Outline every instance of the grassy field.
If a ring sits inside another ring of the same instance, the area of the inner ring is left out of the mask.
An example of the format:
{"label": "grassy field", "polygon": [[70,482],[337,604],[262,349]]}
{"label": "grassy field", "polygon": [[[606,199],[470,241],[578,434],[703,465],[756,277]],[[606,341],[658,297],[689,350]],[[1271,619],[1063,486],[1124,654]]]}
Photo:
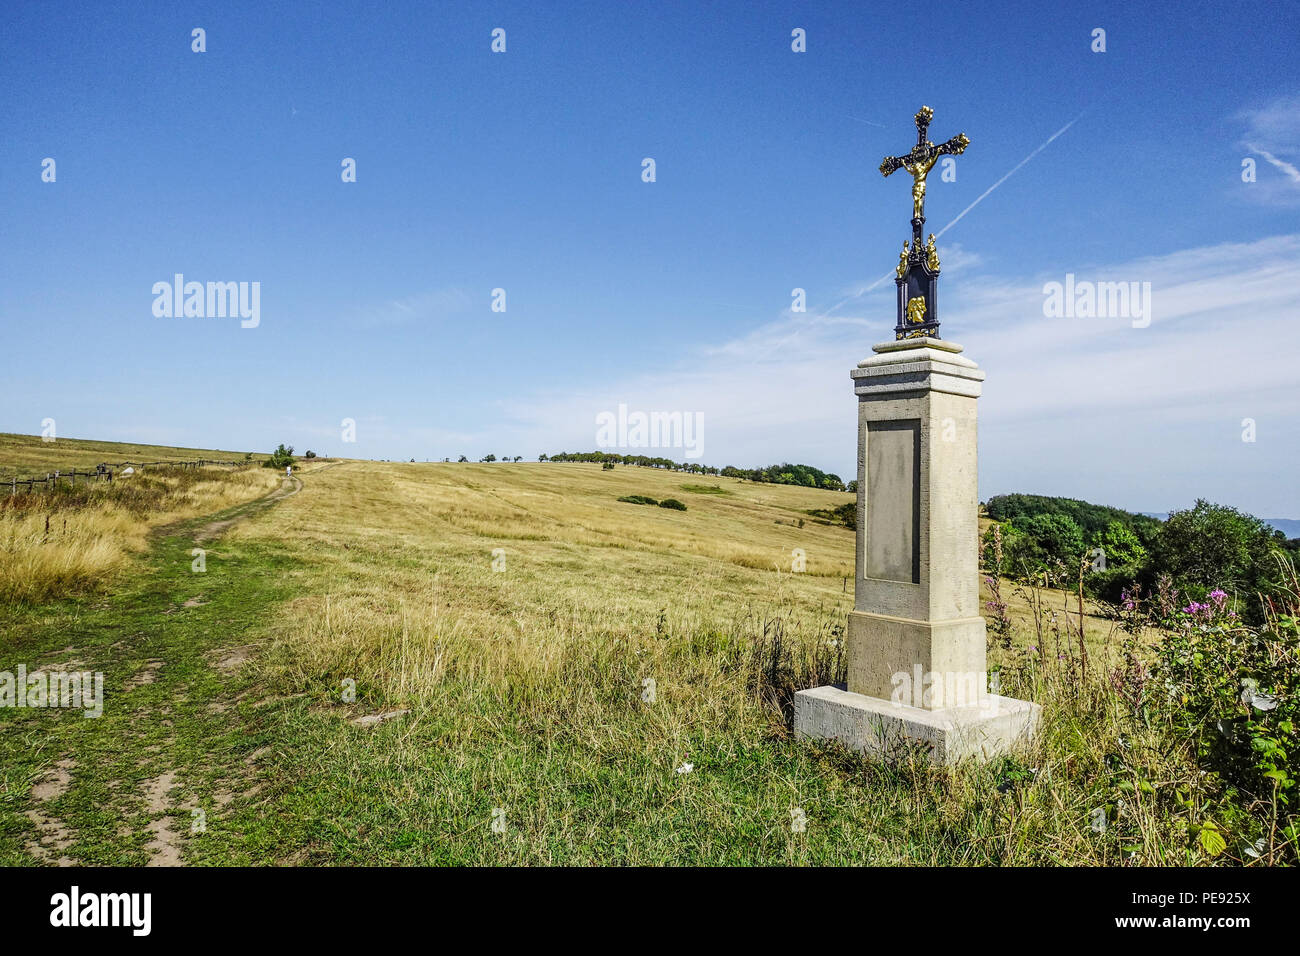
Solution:
{"label": "grassy field", "polygon": [[47,443],[37,436],[0,433],[0,480],[8,481],[12,477],[39,477],[56,470],[91,469],[102,462],[142,461],[243,460],[247,452],[241,452],[62,438]]}
{"label": "grassy field", "polygon": [[[10,494],[10,489],[0,484],[0,600],[30,602],[107,586],[127,567],[130,557],[146,549],[150,534],[162,526],[254,500],[268,493],[279,482],[279,475],[257,466],[182,468],[148,465],[129,475],[119,472],[114,482],[60,482],[55,488]],[[155,461],[154,455],[190,462],[204,455],[235,455],[231,453],[150,446],[117,446],[105,443],[43,442],[36,436],[0,435],[0,471],[30,475],[75,467],[93,468],[96,462]]]}
{"label": "grassy field", "polygon": [[[586,464],[392,464],[342,461],[303,467],[301,491],[248,514],[248,505],[161,532],[111,595],[91,591],[41,604],[0,607],[0,667],[104,671],[107,701],[98,720],[64,710],[0,709],[0,864],[69,861],[92,863],[535,864],[1181,864],[1202,862],[1179,820],[1153,810],[1135,783],[1173,786],[1196,769],[1153,728],[1130,720],[1107,688],[1122,647],[1106,620],[1086,618],[1089,670],[1025,649],[1037,639],[1026,597],[1005,586],[1016,630],[990,657],[1004,668],[1003,692],[1044,703],[1044,733],[1030,753],[984,765],[939,771],[912,759],[884,765],[789,735],[792,691],[844,678],[843,627],[852,599],[853,531],[813,521],[805,512],[850,501],[844,493]],[[686,512],[616,501],[629,493],[683,500]],[[1124,812],[1102,833],[1089,825],[1096,808],[1112,807],[1125,794]],[[1042,613],[1068,624],[1072,597],[1051,592]],[[208,541],[205,571],[192,570],[195,539]],[[790,573],[794,548],[806,552],[807,573]]]}

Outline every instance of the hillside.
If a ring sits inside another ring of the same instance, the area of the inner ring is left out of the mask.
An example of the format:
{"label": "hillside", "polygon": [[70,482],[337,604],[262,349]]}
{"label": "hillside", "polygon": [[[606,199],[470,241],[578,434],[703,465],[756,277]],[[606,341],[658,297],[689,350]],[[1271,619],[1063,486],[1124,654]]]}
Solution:
{"label": "hillside", "polygon": [[92,469],[101,462],[142,461],[186,461],[198,459],[229,460],[242,460],[247,452],[79,439],[58,437],[56,441],[46,442],[39,436],[0,433],[0,478],[28,477],[56,470],[65,471],[74,467]]}
{"label": "hillside", "polygon": [[987,517],[1000,521],[1015,521],[1023,518],[1054,514],[1067,516],[1077,524],[1082,531],[1088,534],[1104,531],[1110,523],[1117,522],[1142,534],[1154,533],[1162,519],[1113,507],[1062,497],[1015,493],[990,497],[985,506]]}

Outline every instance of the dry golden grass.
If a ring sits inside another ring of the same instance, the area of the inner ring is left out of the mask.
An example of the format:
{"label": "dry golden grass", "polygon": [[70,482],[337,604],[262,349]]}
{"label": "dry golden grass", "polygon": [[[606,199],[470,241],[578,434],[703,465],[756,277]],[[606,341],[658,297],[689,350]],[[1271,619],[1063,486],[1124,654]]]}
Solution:
{"label": "dry golden grass", "polygon": [[56,470],[66,472],[72,468],[91,469],[101,462],[144,461],[243,460],[245,452],[62,438],[47,443],[38,436],[0,433],[0,479],[7,481],[12,477],[39,477]]}
{"label": "dry golden grass", "polygon": [[217,467],[183,471],[166,467],[151,468],[113,482],[0,498],[0,600],[37,601],[106,585],[111,575],[125,567],[132,554],[143,551],[151,531],[166,524],[216,512],[261,497],[280,483],[277,471],[254,466],[234,469]]}
{"label": "dry golden grass", "polygon": [[[313,571],[285,612],[281,663],[303,674],[351,675],[395,698],[432,695],[447,675],[500,687],[556,672],[570,656],[600,657],[617,644],[651,654],[662,634],[732,634],[765,617],[778,616],[789,633],[832,637],[852,606],[853,531],[816,522],[804,513],[851,500],[843,493],[624,467],[609,472],[587,463],[416,464],[343,462],[314,474],[303,492],[260,521],[233,530],[232,535],[305,547]],[[685,501],[687,512],[617,502],[618,496],[637,493]],[[1085,623],[1091,646],[1110,640],[1109,622],[1088,615]],[[1023,625],[1032,615],[1029,604],[1006,584],[1012,616]],[[700,494],[682,490],[689,485],[717,485],[730,494]],[[806,573],[791,573],[794,549],[806,552]],[[1046,591],[1045,599],[1063,605],[1067,595]]]}
{"label": "dry golden grass", "polygon": [[[843,625],[853,599],[843,580],[853,561],[853,531],[798,520],[806,508],[834,507],[847,497],[830,492],[711,479],[731,495],[685,493],[698,478],[626,466],[609,473],[589,464],[402,464],[343,462],[310,475],[303,492],[230,534],[256,553],[284,553],[295,597],[278,608],[255,667],[274,693],[310,699],[317,720],[410,707],[409,730],[370,737],[333,736],[309,770],[324,804],[354,803],[359,779],[376,788],[363,806],[421,806],[403,822],[364,810],[373,838],[443,813],[472,821],[484,799],[516,808],[528,838],[507,861],[609,860],[608,852],[558,853],[555,844],[599,845],[608,826],[643,833],[628,861],[749,859],[735,841],[758,839],[765,860],[779,841],[735,830],[751,806],[778,819],[792,806],[816,806],[828,826],[819,860],[922,864],[974,862],[1040,863],[1195,862],[1185,849],[1185,825],[1137,799],[1102,841],[1088,824],[1093,809],[1114,801],[1112,766],[1121,733],[1137,779],[1188,780],[1193,761],[1157,729],[1134,724],[1109,684],[1121,640],[1103,620],[1086,617],[1089,666],[1082,673],[1071,658],[1074,598],[1046,591],[1043,641],[1024,595],[1004,585],[1016,626],[1011,648],[993,647],[989,666],[1003,666],[1003,692],[1044,704],[1043,736],[1024,757],[1022,782],[1004,798],[999,777],[978,766],[900,776],[879,767],[853,783],[836,769],[783,748],[789,693],[841,675]],[[684,795],[680,813],[695,821],[689,853],[665,818],[678,765],[708,766],[698,798]],[[686,501],[685,513],[617,502],[618,496],[637,493]],[[604,794],[621,809],[595,815],[581,795]],[[790,574],[793,548],[806,550],[810,573]],[[1065,655],[1056,654],[1052,615],[1065,633]],[[894,831],[893,841],[862,842],[876,828]],[[356,704],[340,702],[347,681],[355,681]],[[499,859],[467,842],[469,858]],[[655,703],[641,700],[647,679],[654,681]]]}
{"label": "dry golden grass", "polygon": [[[555,672],[579,645],[592,654],[663,632],[703,632],[774,603],[807,620],[850,606],[853,535],[849,529],[816,524],[801,512],[846,501],[844,494],[716,479],[732,496],[683,492],[690,476],[623,467],[610,473],[588,464],[414,464],[342,463],[312,475],[303,492],[262,520],[234,530],[232,536],[299,543],[320,574],[288,608],[284,631],[292,636],[292,661],[305,672],[345,670],[356,678],[380,683],[394,696],[431,693],[451,668],[459,678],[496,684]],[[683,499],[687,512],[616,502],[629,492]],[[808,574],[790,574],[794,548],[806,551]]]}
{"label": "dry golden grass", "polygon": [[[591,863],[1157,864],[1205,862],[1188,838],[1189,812],[1171,811],[1167,795],[1200,775],[1189,748],[1156,719],[1135,715],[1115,687],[1119,637],[1102,621],[1087,619],[1087,670],[1072,653],[1073,597],[1047,591],[1040,639],[1025,597],[1003,584],[1015,626],[1010,648],[994,642],[989,665],[1001,667],[1003,692],[1043,704],[1042,736],[1024,753],[988,764],[936,769],[907,758],[882,764],[788,738],[792,691],[843,678],[843,627],[852,603],[853,532],[814,522],[803,512],[848,501],[844,494],[622,467],[607,472],[592,464],[409,464],[342,461],[303,468],[303,490],[226,531],[202,586],[220,612],[173,619],[165,639],[223,640],[251,646],[252,659],[231,687],[209,680],[208,692],[239,694],[268,745],[267,788],[239,817],[186,849],[203,862],[268,862],[289,857],[323,863]],[[184,568],[156,561],[155,573],[178,597],[200,586]],[[134,634],[149,613],[125,603],[108,635]],[[187,743],[198,766],[224,759],[204,729]],[[620,502],[617,497],[635,493],[687,502],[686,513]],[[217,655],[203,655],[192,672],[168,664],[162,679],[195,682]],[[350,719],[394,710],[403,715],[368,729]],[[488,828],[496,807],[506,809],[510,831],[500,837]],[[795,548],[806,551],[809,573],[789,572]],[[808,813],[808,833],[790,831],[793,809]],[[1099,807],[1114,815],[1104,834],[1091,827]],[[693,493],[682,486],[715,484],[730,494]]]}

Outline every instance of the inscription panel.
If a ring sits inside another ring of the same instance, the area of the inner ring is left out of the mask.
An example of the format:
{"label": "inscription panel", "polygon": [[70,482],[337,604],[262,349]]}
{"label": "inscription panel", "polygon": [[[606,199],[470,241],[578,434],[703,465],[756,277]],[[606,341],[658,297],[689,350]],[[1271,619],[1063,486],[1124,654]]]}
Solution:
{"label": "inscription panel", "polygon": [[870,578],[908,583],[920,582],[920,423],[919,419],[867,423],[866,488],[866,513],[864,527],[864,575]]}

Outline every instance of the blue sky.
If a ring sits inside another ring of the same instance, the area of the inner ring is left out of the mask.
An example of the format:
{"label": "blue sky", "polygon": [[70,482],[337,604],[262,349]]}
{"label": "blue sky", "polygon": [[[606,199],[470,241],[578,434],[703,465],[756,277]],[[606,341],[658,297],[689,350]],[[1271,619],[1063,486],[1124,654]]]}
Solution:
{"label": "blue sky", "polygon": [[[1300,308],[1300,82],[1294,69],[1297,8],[1264,4],[1228,18],[1220,4],[946,4],[651,3],[5,5],[0,12],[0,200],[0,318],[4,332],[0,430],[33,433],[54,417],[59,435],[250,449],[286,443],[356,458],[522,455],[595,448],[595,415],[619,406],[700,414],[704,463],[749,466],[794,459],[853,476],[856,410],[848,373],[894,326],[892,269],[911,214],[906,174],[881,179],[880,158],[911,147],[915,109],[933,106],[935,142],[964,131],[973,141],[949,183],[930,175],[927,231],[937,232],[1061,129],[1067,128],[941,236],[943,332],[989,372],[981,408],[981,497],[1014,490],[1075,496],[1138,510],[1165,511],[1204,496],[1271,517],[1300,517],[1296,315]],[[261,324],[245,329],[236,318],[156,318],[151,286],[180,272],[189,280],[260,282]],[[1043,316],[1043,285],[1066,278],[1152,283],[1152,322]],[[357,182],[340,181],[342,158],[356,159]],[[807,313],[791,312],[793,288],[807,290]],[[807,53],[791,51],[791,29],[807,31]],[[340,441],[342,419],[357,421],[355,445]],[[206,30],[206,53],[191,52],[192,28]],[[489,50],[495,27],[506,29],[506,53]],[[491,311],[492,289],[506,289],[506,312]],[[656,182],[642,182],[642,158],[656,160]],[[1242,159],[1256,161],[1256,182],[1242,182]],[[56,182],[41,181],[44,158],[56,160]],[[1090,50],[1096,27],[1106,30],[1106,52]],[[1256,441],[1241,441],[1245,418],[1255,420]]]}

